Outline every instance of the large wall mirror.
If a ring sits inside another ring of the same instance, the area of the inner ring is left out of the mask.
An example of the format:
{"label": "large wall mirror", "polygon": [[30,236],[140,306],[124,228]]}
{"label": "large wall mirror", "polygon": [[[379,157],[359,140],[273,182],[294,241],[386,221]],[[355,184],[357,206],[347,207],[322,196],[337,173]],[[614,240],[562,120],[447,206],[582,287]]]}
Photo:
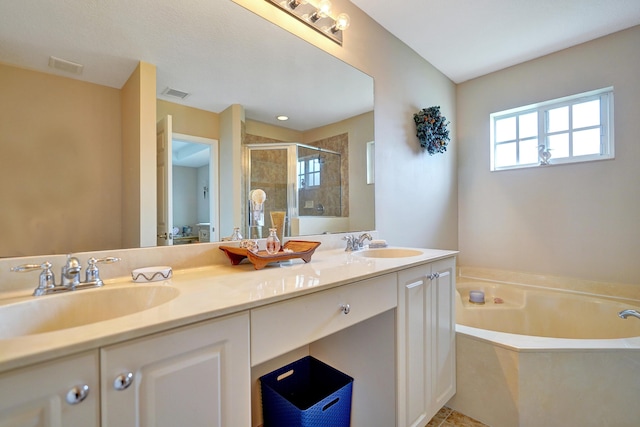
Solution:
{"label": "large wall mirror", "polygon": [[[124,146],[123,116],[131,110],[122,89],[141,62],[154,66],[156,75],[156,121],[171,115],[174,133],[214,141],[224,150],[222,132],[224,112],[232,106],[242,106],[242,150],[245,145],[293,143],[320,148],[319,154],[305,154],[303,160],[321,166],[330,151],[343,155],[341,209],[330,222],[322,223],[320,206],[329,206],[329,200],[305,200],[297,214],[309,211],[311,219],[301,221],[300,235],[374,229],[374,190],[371,177],[367,178],[367,151],[373,141],[373,78],[229,0],[185,1],[158,0],[91,2],[80,0],[24,0],[4,3],[0,9],[0,222],[4,227],[0,241],[0,257],[38,255],[134,247],[123,234],[134,209],[125,209],[124,195],[139,190],[142,195],[157,191],[154,185],[140,189],[128,168],[141,154]],[[237,222],[245,221],[247,193],[252,190],[243,176],[240,196],[220,200],[214,208],[220,218],[228,211],[242,212]],[[202,198],[213,196],[209,183],[196,174],[194,191]],[[195,234],[203,221],[186,219],[172,227]],[[218,178],[219,195],[232,184],[212,166],[209,172]],[[227,224],[215,234],[219,239],[231,234],[232,230]],[[237,172],[246,173],[246,156]],[[277,115],[289,115],[289,121],[277,121]],[[140,120],[151,120],[138,108]]]}

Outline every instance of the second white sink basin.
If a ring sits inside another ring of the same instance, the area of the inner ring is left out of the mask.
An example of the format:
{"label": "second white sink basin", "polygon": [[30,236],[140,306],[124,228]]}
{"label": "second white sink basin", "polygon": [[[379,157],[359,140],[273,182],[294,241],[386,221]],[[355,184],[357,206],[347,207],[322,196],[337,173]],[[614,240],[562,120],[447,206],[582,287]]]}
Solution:
{"label": "second white sink basin", "polygon": [[380,248],[378,249],[370,249],[359,252],[357,254],[364,257],[375,258],[401,258],[417,256],[423,254],[423,252],[419,250],[414,249],[398,248]]}
{"label": "second white sink basin", "polygon": [[29,300],[0,306],[0,339],[5,339],[54,331],[81,326],[132,314],[155,307],[171,300],[179,295],[179,291],[173,287],[157,285],[144,285],[146,286],[111,288],[106,287],[97,289],[72,291],[65,293],[35,297]]}

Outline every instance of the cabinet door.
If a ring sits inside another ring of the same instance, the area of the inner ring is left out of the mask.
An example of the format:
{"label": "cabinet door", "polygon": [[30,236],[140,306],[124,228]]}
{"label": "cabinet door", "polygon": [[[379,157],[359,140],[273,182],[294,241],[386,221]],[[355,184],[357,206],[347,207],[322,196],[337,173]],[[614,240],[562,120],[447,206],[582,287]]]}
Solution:
{"label": "cabinet door", "polygon": [[52,427],[84,427],[99,426],[99,399],[98,350],[67,357],[65,359],[48,362],[9,372],[0,375],[0,426],[7,427],[47,426]]}
{"label": "cabinet door", "polygon": [[249,314],[244,313],[158,334],[101,349],[102,403],[102,427],[136,426],[141,427],[212,426],[249,426],[250,420]]}
{"label": "cabinet door", "polygon": [[399,284],[397,324],[398,330],[398,426],[422,427],[426,425],[430,420],[455,392],[455,315],[454,311],[455,277],[455,258],[448,258],[430,264],[411,268],[398,273]]}
{"label": "cabinet door", "polygon": [[443,260],[437,261],[432,264],[432,275],[436,276],[431,280],[431,317],[433,322],[427,332],[430,345],[431,385],[432,397],[430,403],[429,419],[439,411],[455,393],[456,389],[455,324],[455,257]]}

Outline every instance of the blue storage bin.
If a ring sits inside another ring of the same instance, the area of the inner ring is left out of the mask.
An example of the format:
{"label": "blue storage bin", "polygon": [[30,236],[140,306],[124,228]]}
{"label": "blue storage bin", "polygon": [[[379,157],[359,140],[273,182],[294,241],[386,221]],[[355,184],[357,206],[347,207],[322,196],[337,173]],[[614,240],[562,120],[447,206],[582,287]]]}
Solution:
{"label": "blue storage bin", "polygon": [[353,378],[326,364],[310,356],[301,359],[265,375],[260,378],[261,386],[264,427],[350,427],[352,385]]}

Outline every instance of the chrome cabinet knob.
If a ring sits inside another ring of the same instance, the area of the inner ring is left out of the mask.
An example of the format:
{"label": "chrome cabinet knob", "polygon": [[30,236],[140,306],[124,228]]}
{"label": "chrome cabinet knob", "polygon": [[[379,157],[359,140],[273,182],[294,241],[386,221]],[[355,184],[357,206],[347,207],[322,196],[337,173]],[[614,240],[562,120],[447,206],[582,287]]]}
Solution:
{"label": "chrome cabinet knob", "polygon": [[127,389],[132,383],[133,381],[133,373],[129,372],[125,373],[122,373],[117,376],[116,377],[113,384],[114,388],[119,391]]}
{"label": "chrome cabinet knob", "polygon": [[350,313],[350,304],[342,304],[340,307],[340,311],[344,314],[346,315]]}
{"label": "chrome cabinet knob", "polygon": [[89,386],[85,384],[86,385],[78,385],[73,387],[67,392],[66,397],[66,402],[71,405],[77,404],[81,402],[88,396],[89,392]]}

